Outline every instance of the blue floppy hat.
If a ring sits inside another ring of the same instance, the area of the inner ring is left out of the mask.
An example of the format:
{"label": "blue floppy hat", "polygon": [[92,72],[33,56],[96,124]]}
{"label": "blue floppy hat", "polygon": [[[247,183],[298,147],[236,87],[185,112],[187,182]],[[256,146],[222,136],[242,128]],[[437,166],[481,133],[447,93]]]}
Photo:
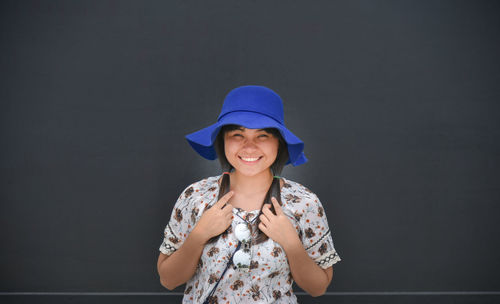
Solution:
{"label": "blue floppy hat", "polygon": [[186,138],[193,149],[206,159],[213,160],[217,158],[214,143],[218,133],[223,125],[239,125],[249,129],[253,129],[276,128],[281,134],[287,145],[289,157],[288,163],[297,166],[308,161],[303,152],[304,143],[296,136],[285,127],[284,120],[283,104],[279,95],[270,89],[262,86],[248,85],[236,88],[229,92],[225,98],[221,112],[216,123],[196,132],[186,135]]}

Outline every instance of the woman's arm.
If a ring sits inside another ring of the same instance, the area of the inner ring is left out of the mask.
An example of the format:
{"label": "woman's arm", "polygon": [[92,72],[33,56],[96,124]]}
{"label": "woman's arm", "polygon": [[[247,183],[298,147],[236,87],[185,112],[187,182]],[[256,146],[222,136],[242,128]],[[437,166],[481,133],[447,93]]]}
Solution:
{"label": "woman's arm", "polygon": [[261,220],[259,227],[265,234],[283,247],[287,256],[290,267],[291,273],[296,283],[304,290],[314,297],[324,294],[331,281],[333,273],[333,268],[322,269],[311,259],[305,250],[301,241],[295,229],[290,221],[283,212],[281,207],[274,197],[272,200],[276,214],[275,216],[270,210],[270,205],[263,206],[263,213],[260,218]]}
{"label": "woman's arm", "polygon": [[166,255],[161,252],[158,258],[157,267],[161,284],[168,289],[172,290],[188,281],[192,277],[196,270],[197,265],[203,250],[206,240],[203,239],[203,236],[197,233],[194,228],[181,247],[176,251],[170,255]]}
{"label": "woman's arm", "polygon": [[298,237],[297,238],[298,242],[295,241],[291,241],[282,246],[287,256],[292,276],[297,284],[304,290],[314,297],[320,296],[324,294],[332,279],[333,273],[333,267],[331,267],[324,269],[318,266],[310,257],[305,250],[302,243]]}
{"label": "woman's arm", "polygon": [[218,235],[227,229],[232,221],[232,206],[227,203],[233,194],[232,191],[225,195],[215,204],[211,208],[204,212],[200,219],[179,249],[170,255],[161,254],[158,258],[157,267],[161,284],[168,289],[172,290],[188,281],[194,275],[205,244],[212,237]]}

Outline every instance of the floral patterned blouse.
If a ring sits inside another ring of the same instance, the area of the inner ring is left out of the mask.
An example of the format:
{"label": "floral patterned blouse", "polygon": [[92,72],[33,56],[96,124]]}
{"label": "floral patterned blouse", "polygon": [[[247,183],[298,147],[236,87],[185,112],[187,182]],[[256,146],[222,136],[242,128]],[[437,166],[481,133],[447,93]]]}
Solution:
{"label": "floral patterned blouse", "polygon": [[[211,303],[297,303],[297,299],[292,290],[293,280],[285,253],[281,246],[270,238],[259,244],[252,244],[250,248],[251,252],[251,263],[249,269],[235,269],[229,267],[213,295]],[[283,178],[284,184],[281,190],[281,197],[283,204],[283,210],[295,226],[307,253],[321,268],[326,269],[341,260],[335,249],[330,230],[324,210],[316,195],[300,184]],[[187,282],[182,303],[201,303],[205,300],[226,267],[227,262],[237,247],[238,241],[233,232],[235,226],[240,223],[252,222],[259,213],[259,209],[248,212],[238,208],[233,208],[234,217],[231,227],[214,243],[205,246],[196,271],[192,278]],[[217,199],[219,188],[218,181],[221,175],[204,179],[189,186],[180,195],[174,207],[170,221],[164,230],[164,240],[160,247],[160,251],[165,254],[170,255],[180,247],[207,207],[215,203]],[[254,225],[253,230],[259,229]]]}

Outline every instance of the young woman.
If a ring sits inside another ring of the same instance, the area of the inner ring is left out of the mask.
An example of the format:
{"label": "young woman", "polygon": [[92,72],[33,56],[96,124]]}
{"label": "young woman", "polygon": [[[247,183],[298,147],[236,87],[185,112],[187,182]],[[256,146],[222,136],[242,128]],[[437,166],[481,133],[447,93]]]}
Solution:
{"label": "young woman", "polygon": [[340,260],[333,243],[325,212],[316,195],[302,185],[279,176],[284,166],[289,163],[296,166],[307,162],[303,150],[304,143],[284,126],[282,100],[276,93],[262,86],[244,86],[232,90],[226,97],[216,124],[186,136],[189,143],[201,156],[211,160],[219,158],[224,174],[204,179],[189,186],[181,193],[174,207],[170,221],[166,227],[157,265],[162,285],[171,290],[186,282],[183,303],[296,303],[297,299],[292,290],[293,281],[312,296],[321,296],[331,282],[333,272],[332,265]]}

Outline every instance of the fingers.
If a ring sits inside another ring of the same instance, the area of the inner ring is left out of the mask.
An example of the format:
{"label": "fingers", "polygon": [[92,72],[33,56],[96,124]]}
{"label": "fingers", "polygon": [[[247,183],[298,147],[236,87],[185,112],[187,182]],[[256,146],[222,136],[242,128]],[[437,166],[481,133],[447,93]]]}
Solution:
{"label": "fingers", "polygon": [[222,210],[225,210],[226,212],[226,210],[231,213],[232,213],[233,206],[229,203],[225,204],[222,208]]}
{"label": "fingers", "polygon": [[269,218],[274,215],[270,209],[271,204],[265,204],[262,209],[262,213],[268,217]]}
{"label": "fingers", "polygon": [[231,225],[233,218],[233,217],[232,213],[228,214],[227,214],[225,218],[226,220],[227,225],[226,230],[228,226],[229,228],[229,225]]}
{"label": "fingers", "polygon": [[233,195],[234,193],[234,191],[230,191],[223,196],[221,198],[218,202],[213,205],[219,208],[222,208],[229,200]]}
{"label": "fingers", "polygon": [[229,203],[227,203],[221,210],[226,217],[227,218],[232,222],[233,217],[234,219],[233,210],[233,206]]}
{"label": "fingers", "polygon": [[259,218],[261,222],[262,223],[266,226],[268,226],[270,222],[268,218],[264,214],[259,217]]}
{"label": "fingers", "polygon": [[271,200],[272,202],[277,215],[283,214],[283,212],[281,206],[280,207],[279,203],[275,197],[272,197]]}
{"label": "fingers", "polygon": [[259,229],[265,234],[269,237],[267,227],[261,222],[258,226]]}

